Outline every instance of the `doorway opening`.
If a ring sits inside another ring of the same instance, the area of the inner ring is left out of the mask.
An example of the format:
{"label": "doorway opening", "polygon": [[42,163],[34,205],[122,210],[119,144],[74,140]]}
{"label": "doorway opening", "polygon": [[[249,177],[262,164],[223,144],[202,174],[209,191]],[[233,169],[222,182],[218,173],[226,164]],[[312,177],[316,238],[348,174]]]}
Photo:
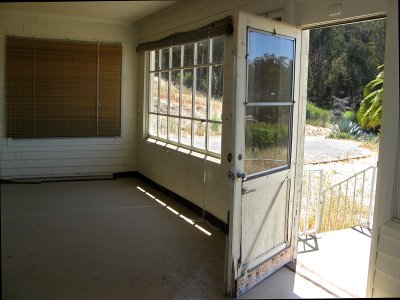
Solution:
{"label": "doorway opening", "polygon": [[328,289],[339,297],[365,297],[366,293],[374,204],[377,163],[379,148],[380,111],[382,107],[385,28],[385,18],[329,27],[310,29],[308,81],[304,155],[304,167],[302,188],[298,248],[296,271]]}

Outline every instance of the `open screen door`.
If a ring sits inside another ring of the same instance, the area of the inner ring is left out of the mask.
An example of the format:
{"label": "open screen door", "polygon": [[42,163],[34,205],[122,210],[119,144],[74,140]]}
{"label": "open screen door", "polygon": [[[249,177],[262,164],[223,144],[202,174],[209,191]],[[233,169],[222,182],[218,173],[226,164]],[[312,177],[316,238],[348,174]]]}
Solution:
{"label": "open screen door", "polygon": [[301,33],[300,29],[281,22],[239,11],[235,17],[235,58],[234,62],[236,70],[234,104],[234,125],[235,131],[231,170],[229,175],[232,180],[233,194],[230,209],[230,226],[227,287],[231,295],[237,297],[295,258],[296,244],[296,226],[298,194],[300,189],[302,154],[297,152],[302,133],[301,126],[303,110],[299,95]]}

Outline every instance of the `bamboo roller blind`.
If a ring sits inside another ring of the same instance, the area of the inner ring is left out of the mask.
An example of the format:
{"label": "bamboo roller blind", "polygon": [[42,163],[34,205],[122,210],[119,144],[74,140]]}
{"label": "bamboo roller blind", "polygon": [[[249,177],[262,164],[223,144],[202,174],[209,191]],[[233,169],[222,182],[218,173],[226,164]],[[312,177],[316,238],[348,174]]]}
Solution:
{"label": "bamboo roller blind", "polygon": [[8,137],[78,137],[101,136],[119,136],[121,129],[121,82],[122,48],[121,44],[114,44],[27,38],[7,36],[6,41],[6,133]]}

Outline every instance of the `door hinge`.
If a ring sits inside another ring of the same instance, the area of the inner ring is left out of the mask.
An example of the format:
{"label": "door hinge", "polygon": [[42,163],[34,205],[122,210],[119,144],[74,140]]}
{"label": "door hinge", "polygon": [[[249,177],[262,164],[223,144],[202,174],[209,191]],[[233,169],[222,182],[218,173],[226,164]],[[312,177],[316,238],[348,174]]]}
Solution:
{"label": "door hinge", "polygon": [[236,177],[234,173],[235,172],[229,171],[228,174],[228,178],[232,179],[230,180],[235,180],[236,178]]}

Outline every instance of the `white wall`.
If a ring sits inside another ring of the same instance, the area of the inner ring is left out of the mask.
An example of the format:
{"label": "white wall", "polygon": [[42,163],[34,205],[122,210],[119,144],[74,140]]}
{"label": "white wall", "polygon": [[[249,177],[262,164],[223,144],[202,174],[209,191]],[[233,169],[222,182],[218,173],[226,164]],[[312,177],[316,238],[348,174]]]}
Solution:
{"label": "white wall", "polygon": [[[222,140],[222,149],[221,160],[217,162],[208,160],[204,163],[204,159],[177,151],[146,141],[146,134],[145,127],[146,121],[143,117],[146,105],[144,74],[144,55],[140,53],[138,65],[138,117],[139,123],[138,130],[139,134],[138,171],[156,182],[197,205],[221,220],[228,224],[227,214],[229,209],[229,201],[231,196],[230,181],[227,175],[231,165],[227,160],[228,153],[232,152],[232,132],[231,128],[233,68],[230,49],[232,42],[232,37],[227,37],[225,43],[224,88]],[[177,31],[184,31],[197,28],[228,15],[233,15],[233,9],[240,8],[255,13],[260,13],[284,7],[284,1],[224,0],[205,0],[201,1],[184,1],[142,20],[138,25],[140,42],[150,41],[163,37]],[[202,182],[204,171],[206,172],[206,183]]]}
{"label": "white wall", "polygon": [[[136,129],[137,122],[136,103],[136,55],[135,51],[136,35],[133,25],[110,24],[85,20],[69,20],[65,18],[41,15],[23,14],[0,10],[0,178],[4,179],[30,177],[72,176],[108,174],[116,172],[136,171],[137,134]],[[5,38],[7,34],[12,35],[83,40],[93,41],[97,40],[106,41],[121,42],[123,49],[121,102],[122,112],[121,137],[113,138],[73,138],[19,139],[6,138],[5,133]]]}
{"label": "white wall", "polygon": [[400,150],[398,141],[400,132],[399,123],[399,31],[398,0],[388,0],[388,15],[386,27],[385,64],[384,93],[382,111],[382,123],[380,141],[380,151],[378,161],[378,171],[376,201],[374,219],[374,229],[372,238],[370,268],[368,296],[400,296],[400,224],[392,221],[393,217],[396,213],[395,208],[396,195],[399,183],[400,174],[395,175],[399,168],[399,159],[398,155]]}

